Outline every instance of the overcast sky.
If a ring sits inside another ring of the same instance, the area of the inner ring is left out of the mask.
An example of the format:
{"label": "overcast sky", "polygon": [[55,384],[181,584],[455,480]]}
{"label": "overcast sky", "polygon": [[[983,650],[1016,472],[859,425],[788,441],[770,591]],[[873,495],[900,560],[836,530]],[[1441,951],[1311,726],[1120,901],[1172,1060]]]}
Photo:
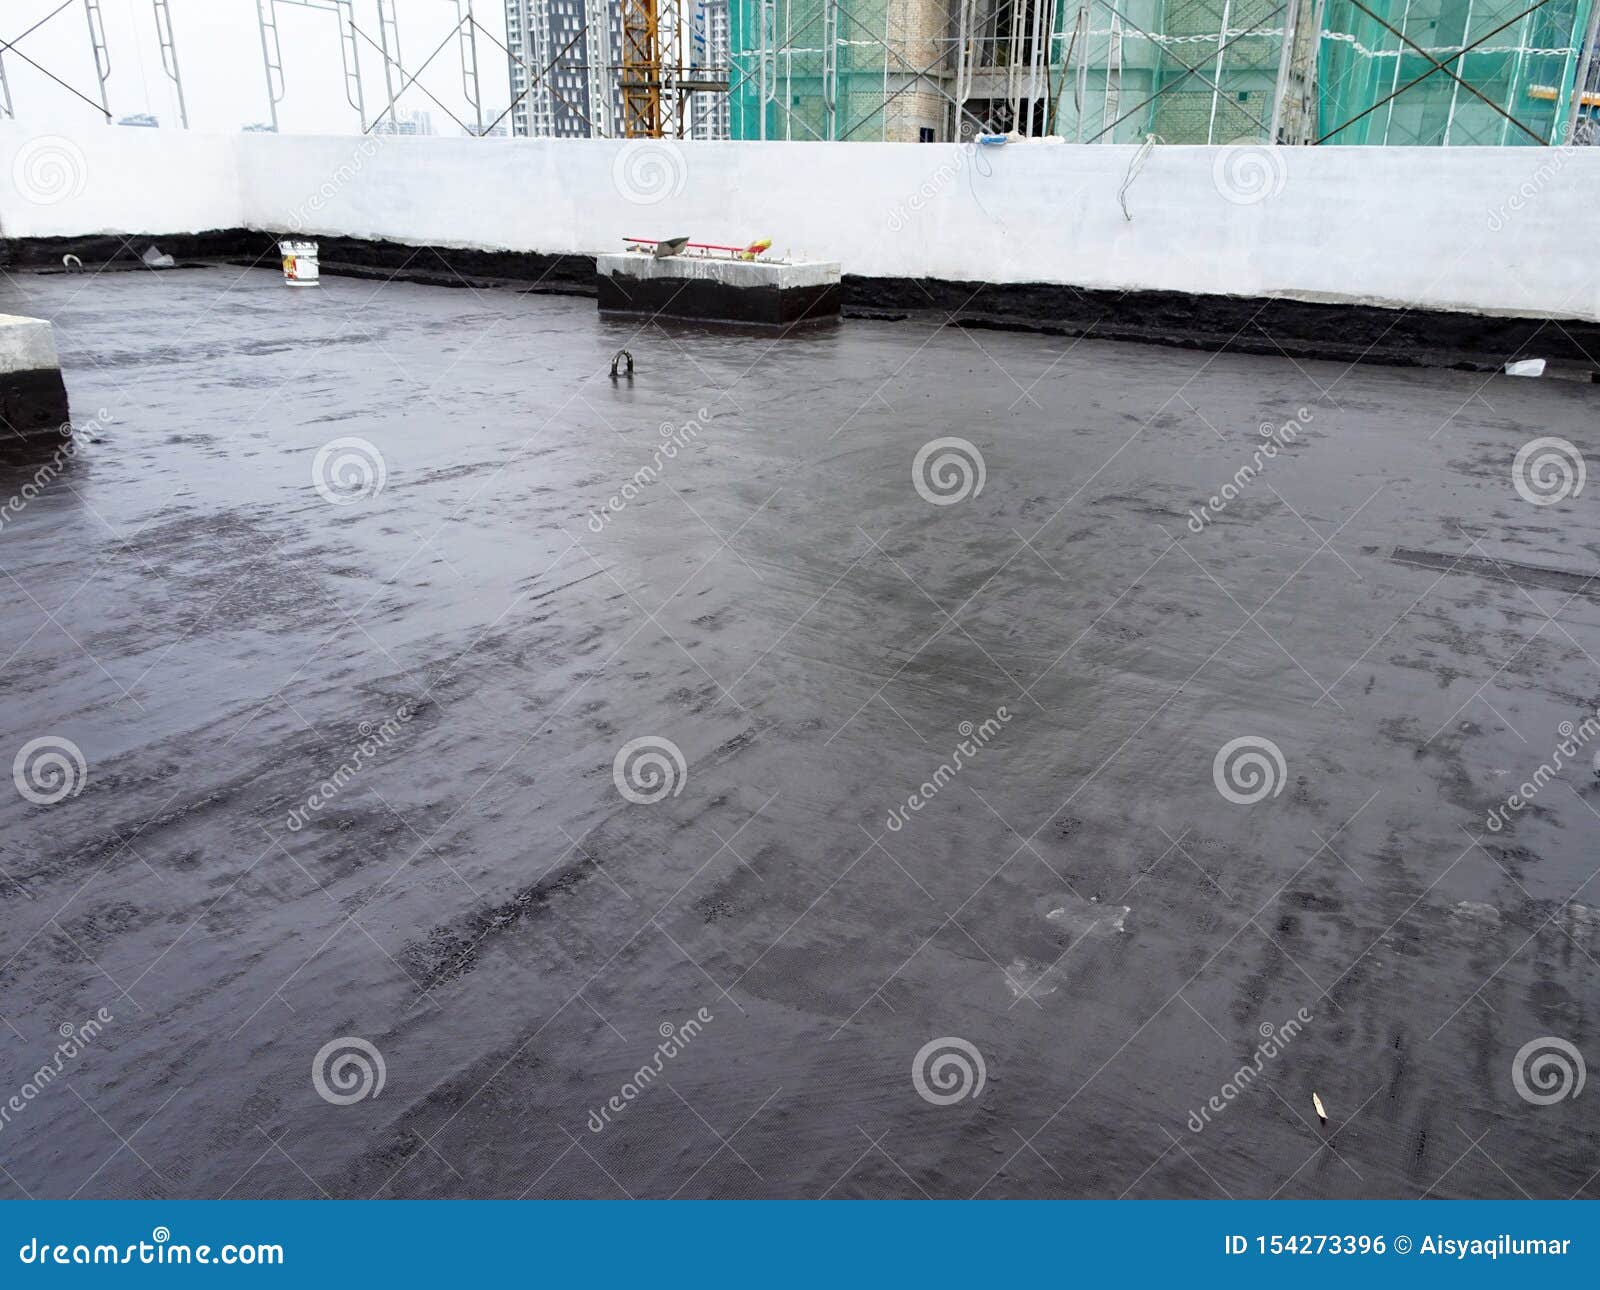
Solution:
{"label": "overcast sky", "polygon": [[[255,0],[168,0],[191,129],[227,132],[270,119]],[[73,0],[26,38],[20,35],[62,5],[62,0],[0,0],[0,37],[17,47],[0,53],[18,120],[40,129],[99,120],[99,112],[25,62],[24,55],[97,104],[99,96],[83,0]],[[287,132],[357,133],[362,122],[346,100],[342,81],[338,19],[329,7],[313,9],[292,0],[276,0],[286,91],[279,108],[280,128]],[[178,127],[177,97],[162,68],[152,0],[100,0],[111,69],[107,87],[113,118],[149,112],[165,127]],[[464,98],[457,44],[453,39],[398,101],[401,109],[430,112],[436,133],[459,134],[460,128],[423,91],[429,91],[463,122],[473,120]],[[407,80],[446,38],[456,20],[457,0],[395,0]],[[481,94],[487,121],[507,107],[509,96],[506,56],[494,42],[504,40],[504,0],[473,0],[473,13],[481,28],[477,40]],[[374,44],[356,35],[368,123],[388,105],[378,41],[376,0],[354,0],[354,23]]]}

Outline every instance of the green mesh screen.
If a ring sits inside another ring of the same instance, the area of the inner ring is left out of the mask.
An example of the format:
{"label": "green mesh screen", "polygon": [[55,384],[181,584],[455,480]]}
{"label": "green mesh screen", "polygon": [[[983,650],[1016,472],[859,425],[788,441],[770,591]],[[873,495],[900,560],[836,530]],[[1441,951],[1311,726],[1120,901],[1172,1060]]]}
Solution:
{"label": "green mesh screen", "polygon": [[[1560,142],[1592,0],[1553,0],[1529,14],[1530,0],[1361,0],[1392,32],[1347,0],[1327,0],[1319,59],[1318,136],[1333,144],[1445,145],[1509,145]],[[1432,67],[1429,57],[1445,65],[1472,88],[1466,88]],[[1475,49],[1451,61],[1452,56],[1481,40]],[[1506,119],[1495,107],[1508,111],[1521,126]]]}
{"label": "green mesh screen", "polygon": [[[1552,0],[1528,14],[1532,0],[1360,0],[1376,19],[1351,0],[1326,0],[1317,59],[1317,135],[1332,144],[1487,145],[1561,142],[1590,11],[1599,0]],[[1270,140],[1290,0],[1037,0],[1053,6],[1044,81],[1028,101],[1033,132],[1049,131],[1072,141],[1130,143],[1152,134],[1173,145]],[[956,91],[957,31],[964,0],[840,0],[830,32],[824,0],[779,0],[764,12],[760,0],[730,0],[732,137],[736,138],[869,140],[918,137],[908,106],[919,96],[922,122],[941,90],[907,82],[908,74],[939,58],[942,92]],[[968,133],[980,122],[1002,129],[1015,122],[1020,71],[1012,68],[1021,47],[1007,37],[1014,0],[967,0],[970,77],[960,116]],[[837,69],[831,96],[824,52],[831,39]],[[1447,65],[1472,88],[1465,88],[1431,66],[1430,57]]]}
{"label": "green mesh screen", "polygon": [[[761,65],[763,7],[758,0],[732,0],[730,7],[730,132],[735,139],[874,140],[883,139],[893,109],[886,92],[886,71],[901,70],[904,62],[887,51],[898,30],[891,24],[888,0],[843,0],[836,7],[831,34],[823,0],[780,0],[768,10],[767,100],[764,104]],[[835,88],[830,97],[825,72],[825,45],[830,34],[835,52]]]}

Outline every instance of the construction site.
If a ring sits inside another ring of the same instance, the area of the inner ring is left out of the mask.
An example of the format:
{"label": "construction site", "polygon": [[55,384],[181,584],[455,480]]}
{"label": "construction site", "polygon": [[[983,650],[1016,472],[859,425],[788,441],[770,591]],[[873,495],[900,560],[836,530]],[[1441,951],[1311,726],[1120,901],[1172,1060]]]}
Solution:
{"label": "construction site", "polygon": [[509,0],[42,0],[0,25],[0,767],[0,1197],[54,1200],[509,1199],[1588,1199],[1600,1194],[1600,1131],[1578,1094],[1600,1050],[1600,524],[1586,462],[1600,453],[1600,275],[1580,248],[1600,196],[1591,0],[1086,0],[1075,2]]}
{"label": "construction site", "polygon": [[[230,0],[259,39],[264,129],[279,129],[279,106],[290,92],[284,50],[324,46],[316,75],[325,91],[335,82],[364,132],[408,133],[418,114],[479,136],[925,142],[967,141],[992,133],[1099,144],[1370,144],[1388,146],[1504,146],[1584,142],[1600,101],[1600,67],[1594,55],[1597,6],[1586,0],[1076,0],[475,0],[409,0]],[[49,23],[82,22],[93,75],[82,84],[36,76],[29,92],[76,93],[111,121],[111,53],[99,0],[65,0],[0,46],[0,116],[16,115],[7,74],[53,73],[29,58],[22,39]],[[154,0],[125,33],[158,54],[171,99],[168,122],[188,127],[180,35],[170,0]],[[293,79],[304,94],[307,72],[302,65]]]}
{"label": "construction site", "polygon": [[945,141],[1001,131],[1082,143],[1238,143],[1432,145],[1558,143],[1591,114],[1600,97],[1574,93],[1574,86],[1594,90],[1592,8],[1585,0],[1459,4],[1438,0],[1369,6],[1355,0],[1135,0],[1119,5],[1100,0],[1048,5],[1017,0],[765,2],[732,8],[733,137]]}

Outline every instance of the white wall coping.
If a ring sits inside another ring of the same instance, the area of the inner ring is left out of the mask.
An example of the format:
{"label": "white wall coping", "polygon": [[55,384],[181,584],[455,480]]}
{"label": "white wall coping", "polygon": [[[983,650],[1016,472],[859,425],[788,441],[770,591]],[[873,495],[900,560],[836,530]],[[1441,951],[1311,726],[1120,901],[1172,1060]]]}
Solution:
{"label": "white wall coping", "polygon": [[48,321],[18,315],[0,314],[0,374],[6,375],[39,370],[59,370],[60,365],[51,325]]}
{"label": "white wall coping", "polygon": [[640,280],[659,279],[714,282],[732,286],[768,286],[786,290],[837,284],[841,281],[841,266],[838,262],[817,261],[771,262],[700,256],[680,255],[658,259],[650,254],[634,252],[601,253],[596,258],[596,271],[601,274],[618,275]]}

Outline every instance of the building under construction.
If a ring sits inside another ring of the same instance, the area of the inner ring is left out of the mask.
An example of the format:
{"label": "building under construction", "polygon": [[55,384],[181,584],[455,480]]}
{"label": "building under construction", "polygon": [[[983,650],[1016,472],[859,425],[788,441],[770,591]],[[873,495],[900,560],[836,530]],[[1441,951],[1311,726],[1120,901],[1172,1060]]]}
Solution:
{"label": "building under construction", "polygon": [[1074,142],[1218,144],[1236,141],[1448,145],[1559,143],[1599,101],[1579,67],[1592,67],[1596,6],[1589,0],[923,0],[733,0],[730,133],[744,139],[950,141],[988,132],[1059,136]]}
{"label": "building under construction", "polygon": [[683,4],[641,0],[505,0],[514,134],[535,137],[727,137],[728,0],[683,0]]}
{"label": "building under construction", "polygon": [[[1600,110],[1600,63],[1595,56],[1600,0],[504,0],[504,44],[474,14],[471,0],[444,0],[431,6],[454,18],[446,39],[424,58],[401,33],[420,14],[413,0],[236,0],[241,19],[254,7],[264,73],[265,129],[276,130],[287,85],[279,9],[319,15],[318,40],[336,36],[342,93],[366,132],[402,133],[402,99],[476,136],[508,131],[530,137],[946,142],[1009,133],[1081,143],[1515,145],[1589,143],[1588,121]],[[96,82],[83,90],[53,78],[111,122],[111,58],[97,0],[66,0],[17,37],[17,42],[77,9],[85,17]],[[190,125],[168,0],[151,0],[162,69],[172,88],[175,124]],[[419,78],[453,44],[460,89],[437,94]],[[479,86],[503,56],[510,107],[486,113]],[[4,58],[28,63],[26,51],[0,41],[0,119],[17,115]]]}

